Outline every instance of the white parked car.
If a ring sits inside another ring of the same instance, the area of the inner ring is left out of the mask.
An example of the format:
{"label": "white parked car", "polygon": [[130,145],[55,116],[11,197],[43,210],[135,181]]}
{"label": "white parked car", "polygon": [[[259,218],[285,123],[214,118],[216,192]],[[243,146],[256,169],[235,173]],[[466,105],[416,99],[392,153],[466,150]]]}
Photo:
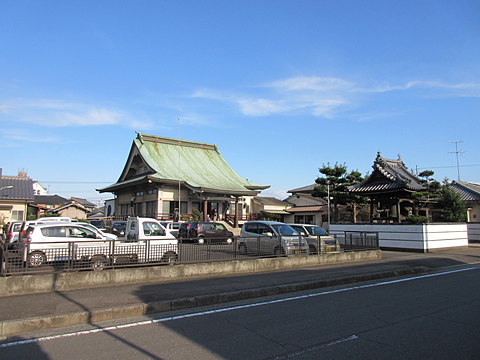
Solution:
{"label": "white parked car", "polygon": [[108,239],[97,230],[89,228],[78,223],[60,222],[49,222],[51,223],[33,225],[29,226],[18,244],[25,246],[24,259],[29,267],[37,267],[49,262],[56,261],[81,260],[88,260],[92,261],[92,267],[103,267],[107,262]]}

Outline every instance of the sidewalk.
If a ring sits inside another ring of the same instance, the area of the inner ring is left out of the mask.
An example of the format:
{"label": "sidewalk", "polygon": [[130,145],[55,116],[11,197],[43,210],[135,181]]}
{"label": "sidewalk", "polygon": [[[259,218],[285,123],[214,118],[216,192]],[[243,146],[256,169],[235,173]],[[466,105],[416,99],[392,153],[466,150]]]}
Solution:
{"label": "sidewalk", "polygon": [[480,263],[480,244],[472,244],[467,248],[459,248],[425,254],[419,253],[382,251],[382,260],[320,266],[280,271],[206,278],[158,283],[132,284],[108,287],[5,297],[0,298],[0,339],[37,331],[145,315],[161,312],[214,304],[238,300],[344,284],[426,272],[448,267]]}

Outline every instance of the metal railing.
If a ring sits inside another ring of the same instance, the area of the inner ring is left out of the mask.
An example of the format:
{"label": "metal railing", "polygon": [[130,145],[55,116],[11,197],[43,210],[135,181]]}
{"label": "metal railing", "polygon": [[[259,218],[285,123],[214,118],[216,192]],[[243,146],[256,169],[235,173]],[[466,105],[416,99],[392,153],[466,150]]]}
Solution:
{"label": "metal railing", "polygon": [[355,231],[345,231],[343,239],[340,239],[341,247],[347,251],[372,250],[379,249],[379,232]]}
{"label": "metal railing", "polygon": [[0,275],[34,274],[67,271],[100,270],[109,268],[130,267],[182,263],[193,263],[223,261],[264,257],[325,254],[346,251],[357,251],[378,248],[378,234],[372,233],[346,232],[343,241],[326,241],[319,236],[315,239],[304,240],[299,236],[297,241],[291,237],[287,240],[280,238],[271,238],[267,236],[223,238],[212,238],[204,239],[203,243],[198,243],[196,239],[180,239],[176,242],[149,240],[145,241],[127,240],[95,241],[77,241],[48,243],[20,242],[9,244],[0,242]]}

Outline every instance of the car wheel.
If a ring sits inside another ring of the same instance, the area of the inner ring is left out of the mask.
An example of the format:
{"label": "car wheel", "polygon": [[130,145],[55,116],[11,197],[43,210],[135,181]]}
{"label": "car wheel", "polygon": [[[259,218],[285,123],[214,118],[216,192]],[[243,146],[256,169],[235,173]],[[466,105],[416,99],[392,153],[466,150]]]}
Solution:
{"label": "car wheel", "polygon": [[91,262],[91,266],[92,270],[96,271],[100,271],[104,269],[108,264],[107,265],[107,261],[104,257],[100,256],[95,256],[97,257],[92,257]]}
{"label": "car wheel", "polygon": [[274,250],[274,255],[278,257],[283,256],[285,256],[285,252],[283,248],[284,247],[277,246]]}
{"label": "car wheel", "polygon": [[246,244],[242,243],[240,243],[238,247],[239,253],[243,255],[246,255],[247,253],[247,248]]}
{"label": "car wheel", "polygon": [[46,255],[42,252],[38,251],[34,251],[29,254],[27,258],[27,263],[29,267],[39,267],[43,265],[46,261]]}
{"label": "car wheel", "polygon": [[172,265],[176,263],[178,258],[177,254],[173,252],[168,252],[166,253],[165,253],[162,259],[162,262],[169,263],[167,264]]}
{"label": "car wheel", "polygon": [[205,243],[205,239],[203,237],[199,237],[197,241],[198,241],[198,244],[204,244]]}

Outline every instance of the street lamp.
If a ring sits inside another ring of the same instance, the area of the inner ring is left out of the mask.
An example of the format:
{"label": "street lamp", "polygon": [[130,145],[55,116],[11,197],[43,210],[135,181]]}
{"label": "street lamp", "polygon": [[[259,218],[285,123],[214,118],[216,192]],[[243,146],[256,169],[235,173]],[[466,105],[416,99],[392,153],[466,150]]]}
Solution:
{"label": "street lamp", "polygon": [[10,185],[11,186],[4,186],[0,188],[0,191],[5,189],[9,189],[14,187]]}
{"label": "street lamp", "polygon": [[330,180],[327,180],[326,185],[327,183],[327,223],[328,231],[329,233],[330,221]]}

